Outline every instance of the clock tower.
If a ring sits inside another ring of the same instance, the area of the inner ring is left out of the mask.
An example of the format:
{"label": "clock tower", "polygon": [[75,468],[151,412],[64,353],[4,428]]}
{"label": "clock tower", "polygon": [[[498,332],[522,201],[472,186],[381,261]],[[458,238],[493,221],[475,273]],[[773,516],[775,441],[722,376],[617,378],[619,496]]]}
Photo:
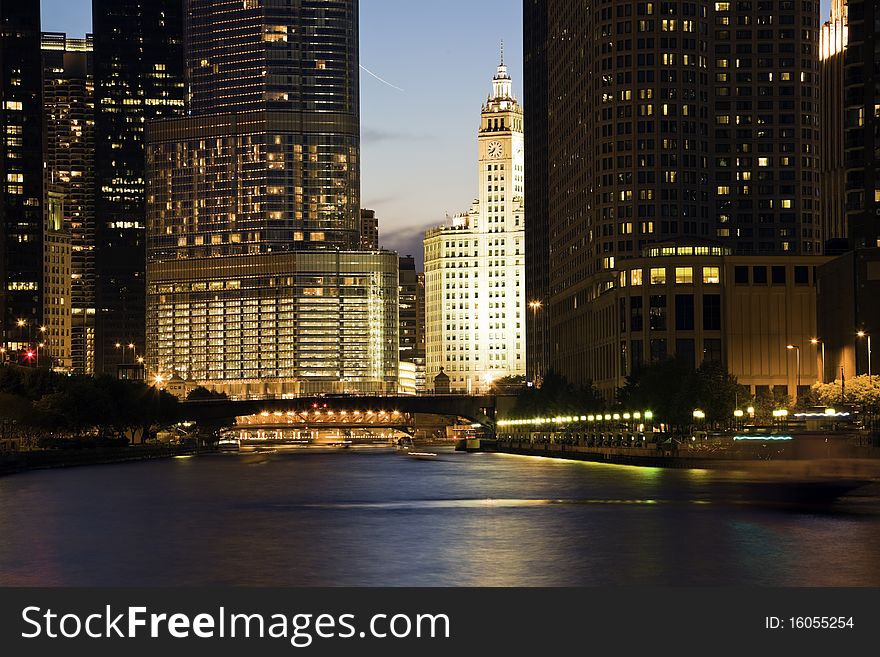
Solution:
{"label": "clock tower", "polygon": [[478,196],[469,211],[453,217],[447,224],[428,231],[425,238],[426,328],[427,380],[431,381],[442,371],[449,379],[450,389],[455,392],[488,392],[499,378],[525,375],[525,328],[528,320],[525,302],[525,284],[523,110],[512,94],[512,81],[504,64],[502,51],[501,62],[492,81],[492,92],[482,107],[478,143]]}
{"label": "clock tower", "polygon": [[524,163],[523,110],[512,93],[512,82],[504,62],[502,49],[501,62],[493,79],[492,93],[482,108],[479,138],[479,199],[480,209],[477,228],[482,232],[503,232],[522,229],[522,217],[517,211],[521,206],[524,194]]}

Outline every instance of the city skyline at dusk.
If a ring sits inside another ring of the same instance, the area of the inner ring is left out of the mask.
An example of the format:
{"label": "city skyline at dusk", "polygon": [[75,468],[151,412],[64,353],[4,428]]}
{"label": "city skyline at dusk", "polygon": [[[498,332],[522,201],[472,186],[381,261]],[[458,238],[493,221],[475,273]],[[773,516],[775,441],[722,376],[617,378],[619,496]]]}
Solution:
{"label": "city skyline at dusk", "polygon": [[[474,138],[480,126],[472,111],[474,102],[483,102],[492,90],[489,82],[499,60],[501,41],[517,98],[522,99],[522,4],[508,0],[485,0],[476,4],[458,0],[438,4],[397,0],[365,0],[360,3],[361,53],[362,206],[377,211],[381,246],[415,257],[420,267],[423,260],[422,240],[425,230],[443,223],[446,215],[467,211],[479,192],[473,180],[472,163],[476,154]],[[91,29],[91,0],[41,0],[43,31],[66,31],[72,36],[83,35]],[[459,20],[461,15],[468,15],[466,23]]]}

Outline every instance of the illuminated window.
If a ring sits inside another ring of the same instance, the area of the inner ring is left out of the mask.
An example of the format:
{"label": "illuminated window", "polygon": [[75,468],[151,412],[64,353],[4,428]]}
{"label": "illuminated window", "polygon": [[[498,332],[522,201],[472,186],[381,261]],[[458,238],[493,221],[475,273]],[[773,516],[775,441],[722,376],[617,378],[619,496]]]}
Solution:
{"label": "illuminated window", "polygon": [[650,280],[652,285],[662,285],[666,284],[666,268],[652,268],[650,271]]}
{"label": "illuminated window", "polygon": [[641,286],[643,283],[643,271],[640,269],[635,269],[630,271],[630,282],[631,286]]}
{"label": "illuminated window", "polygon": [[720,267],[703,267],[703,284],[720,284]]}
{"label": "illuminated window", "polygon": [[693,284],[693,267],[676,267],[675,276],[676,284]]}

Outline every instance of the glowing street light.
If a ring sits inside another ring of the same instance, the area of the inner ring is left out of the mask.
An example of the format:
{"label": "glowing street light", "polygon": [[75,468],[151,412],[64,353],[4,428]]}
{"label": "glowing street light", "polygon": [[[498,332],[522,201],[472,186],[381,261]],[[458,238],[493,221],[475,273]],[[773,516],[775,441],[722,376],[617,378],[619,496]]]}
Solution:
{"label": "glowing street light", "polygon": [[825,345],[824,341],[817,338],[814,338],[810,340],[811,345],[816,346],[820,346],[821,360],[821,373],[820,382],[824,384],[825,382],[825,368],[826,364],[825,355]]}
{"label": "glowing street light", "polygon": [[[537,342],[537,317],[538,313],[543,307],[543,303],[539,300],[533,300],[528,303],[528,307],[532,311],[533,317],[533,338],[536,344]],[[537,358],[535,358],[535,362],[533,374],[533,384],[538,385],[540,378],[540,371]]]}
{"label": "glowing street light", "polygon": [[868,375],[870,377],[872,376],[871,357],[871,337],[868,333],[863,330],[861,330],[856,333],[859,338],[867,338],[867,353]]}
{"label": "glowing street light", "polygon": [[800,346],[790,344],[785,347],[788,351],[794,350],[796,351],[797,359],[797,382],[796,393],[795,397],[798,397],[801,384],[801,367],[800,350]]}

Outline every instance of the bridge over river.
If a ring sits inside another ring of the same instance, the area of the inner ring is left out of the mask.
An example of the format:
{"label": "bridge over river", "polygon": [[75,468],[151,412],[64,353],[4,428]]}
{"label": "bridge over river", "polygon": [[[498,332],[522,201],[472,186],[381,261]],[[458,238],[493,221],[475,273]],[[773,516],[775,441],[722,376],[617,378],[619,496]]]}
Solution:
{"label": "bridge over river", "polygon": [[180,421],[207,422],[231,421],[236,418],[263,414],[288,413],[304,414],[312,413],[324,415],[323,426],[329,426],[328,415],[338,414],[340,425],[349,426],[355,416],[370,415],[369,426],[396,427],[401,425],[400,415],[424,414],[462,418],[479,427],[482,434],[494,438],[496,427],[496,416],[500,404],[502,411],[515,404],[515,397],[492,395],[439,395],[407,396],[324,395],[288,398],[228,400],[202,400],[181,402],[180,407]]}

